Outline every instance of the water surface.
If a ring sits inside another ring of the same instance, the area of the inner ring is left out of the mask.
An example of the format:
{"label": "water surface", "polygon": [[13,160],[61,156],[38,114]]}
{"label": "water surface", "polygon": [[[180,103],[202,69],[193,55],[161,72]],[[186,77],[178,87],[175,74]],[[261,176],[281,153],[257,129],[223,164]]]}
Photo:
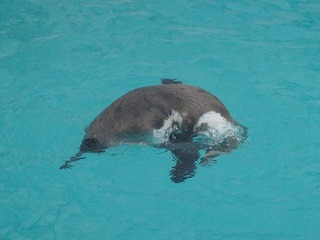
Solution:
{"label": "water surface", "polygon": [[[320,165],[319,161],[320,77],[320,5],[318,1],[235,1],[222,2],[198,1],[73,1],[9,1],[1,0],[0,5],[0,129],[2,137],[0,143],[0,239],[242,239],[317,239],[320,234],[318,224],[320,220]],[[71,170],[61,172],[58,168],[62,162],[76,152],[82,138],[84,127],[112,101],[134,88],[157,84],[162,77],[176,78],[186,83],[201,87],[216,95],[227,107],[233,117],[249,129],[249,142],[230,154],[218,157],[216,163],[209,167],[198,167],[196,176],[180,184],[171,183],[168,172],[174,164],[170,152],[146,146],[121,146],[101,154],[87,154],[85,160],[77,162]]]}

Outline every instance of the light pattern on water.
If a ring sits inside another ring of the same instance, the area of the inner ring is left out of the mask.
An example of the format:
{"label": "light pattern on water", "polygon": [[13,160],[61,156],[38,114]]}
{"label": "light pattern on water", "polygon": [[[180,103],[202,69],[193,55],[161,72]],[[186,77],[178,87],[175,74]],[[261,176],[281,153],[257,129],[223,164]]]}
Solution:
{"label": "light pattern on water", "polygon": [[[320,3],[316,1],[264,1],[138,1],[54,1],[24,0],[10,1],[2,0],[0,4],[0,126],[2,137],[0,143],[0,239],[315,239],[319,237],[320,205],[319,121],[320,115]],[[249,142],[229,154],[218,157],[216,163],[207,167],[198,166],[196,176],[181,184],[172,184],[168,175],[174,163],[169,152],[146,146],[119,146],[101,154],[89,154],[68,171],[59,171],[59,165],[76,151],[82,138],[84,127],[112,101],[134,88],[158,83],[161,77],[176,78],[186,83],[201,87],[216,95],[227,107],[233,117],[249,129]]]}

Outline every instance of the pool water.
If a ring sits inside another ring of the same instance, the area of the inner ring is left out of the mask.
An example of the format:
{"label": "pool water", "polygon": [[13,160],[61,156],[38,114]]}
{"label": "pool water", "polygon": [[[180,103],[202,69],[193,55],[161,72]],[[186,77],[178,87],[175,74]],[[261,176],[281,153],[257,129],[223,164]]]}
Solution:
{"label": "pool water", "polygon": [[[1,0],[0,5],[0,191],[0,239],[204,239],[318,239],[320,235],[320,152],[319,148],[320,92],[320,1],[273,0],[245,1],[193,1],[189,0],[167,1],[135,1],[69,0],[59,1],[19,0],[13,1]],[[185,83],[198,86],[216,95],[227,107],[233,117],[248,128],[249,137],[245,144],[229,154],[219,156],[214,163],[207,167],[198,166],[196,176],[178,184],[170,182],[169,173],[174,163],[170,152],[147,146],[119,146],[100,154],[86,154],[86,159],[76,162],[73,168],[63,171],[58,169],[61,164],[77,151],[86,127],[112,101],[131,90],[143,86],[158,84],[161,78],[176,78]]]}

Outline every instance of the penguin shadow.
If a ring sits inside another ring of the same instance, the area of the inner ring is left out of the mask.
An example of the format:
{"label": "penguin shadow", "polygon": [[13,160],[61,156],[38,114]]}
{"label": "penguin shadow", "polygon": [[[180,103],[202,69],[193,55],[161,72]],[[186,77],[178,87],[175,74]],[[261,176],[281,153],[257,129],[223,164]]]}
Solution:
{"label": "penguin shadow", "polygon": [[[178,143],[170,144],[170,147],[165,147],[172,153],[172,158],[175,164],[169,172],[170,180],[175,183],[181,183],[186,181],[187,179],[192,178],[196,175],[196,171],[199,166],[210,166],[215,165],[217,161],[216,157],[220,156],[220,155],[229,153],[231,151],[227,149],[219,149],[215,147],[211,146],[206,146],[206,147],[201,144],[190,142],[186,142],[182,143]],[[206,155],[201,156],[200,151],[204,150]]]}
{"label": "penguin shadow", "polygon": [[208,159],[204,158],[202,159],[200,154],[199,151],[192,151],[185,149],[172,149],[171,151],[173,158],[173,160],[177,163],[172,168],[170,171],[170,177],[171,181],[175,183],[179,183],[183,182],[189,178],[191,178],[195,176],[198,163],[198,162],[200,158],[200,165],[203,161]]}

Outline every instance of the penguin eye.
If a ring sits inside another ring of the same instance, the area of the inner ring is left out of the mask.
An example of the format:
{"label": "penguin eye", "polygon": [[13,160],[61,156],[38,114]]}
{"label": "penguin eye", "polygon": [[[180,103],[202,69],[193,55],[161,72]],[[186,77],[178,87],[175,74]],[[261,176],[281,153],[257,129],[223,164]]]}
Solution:
{"label": "penguin eye", "polygon": [[172,140],[176,140],[177,137],[173,134],[170,134],[170,139]]}

